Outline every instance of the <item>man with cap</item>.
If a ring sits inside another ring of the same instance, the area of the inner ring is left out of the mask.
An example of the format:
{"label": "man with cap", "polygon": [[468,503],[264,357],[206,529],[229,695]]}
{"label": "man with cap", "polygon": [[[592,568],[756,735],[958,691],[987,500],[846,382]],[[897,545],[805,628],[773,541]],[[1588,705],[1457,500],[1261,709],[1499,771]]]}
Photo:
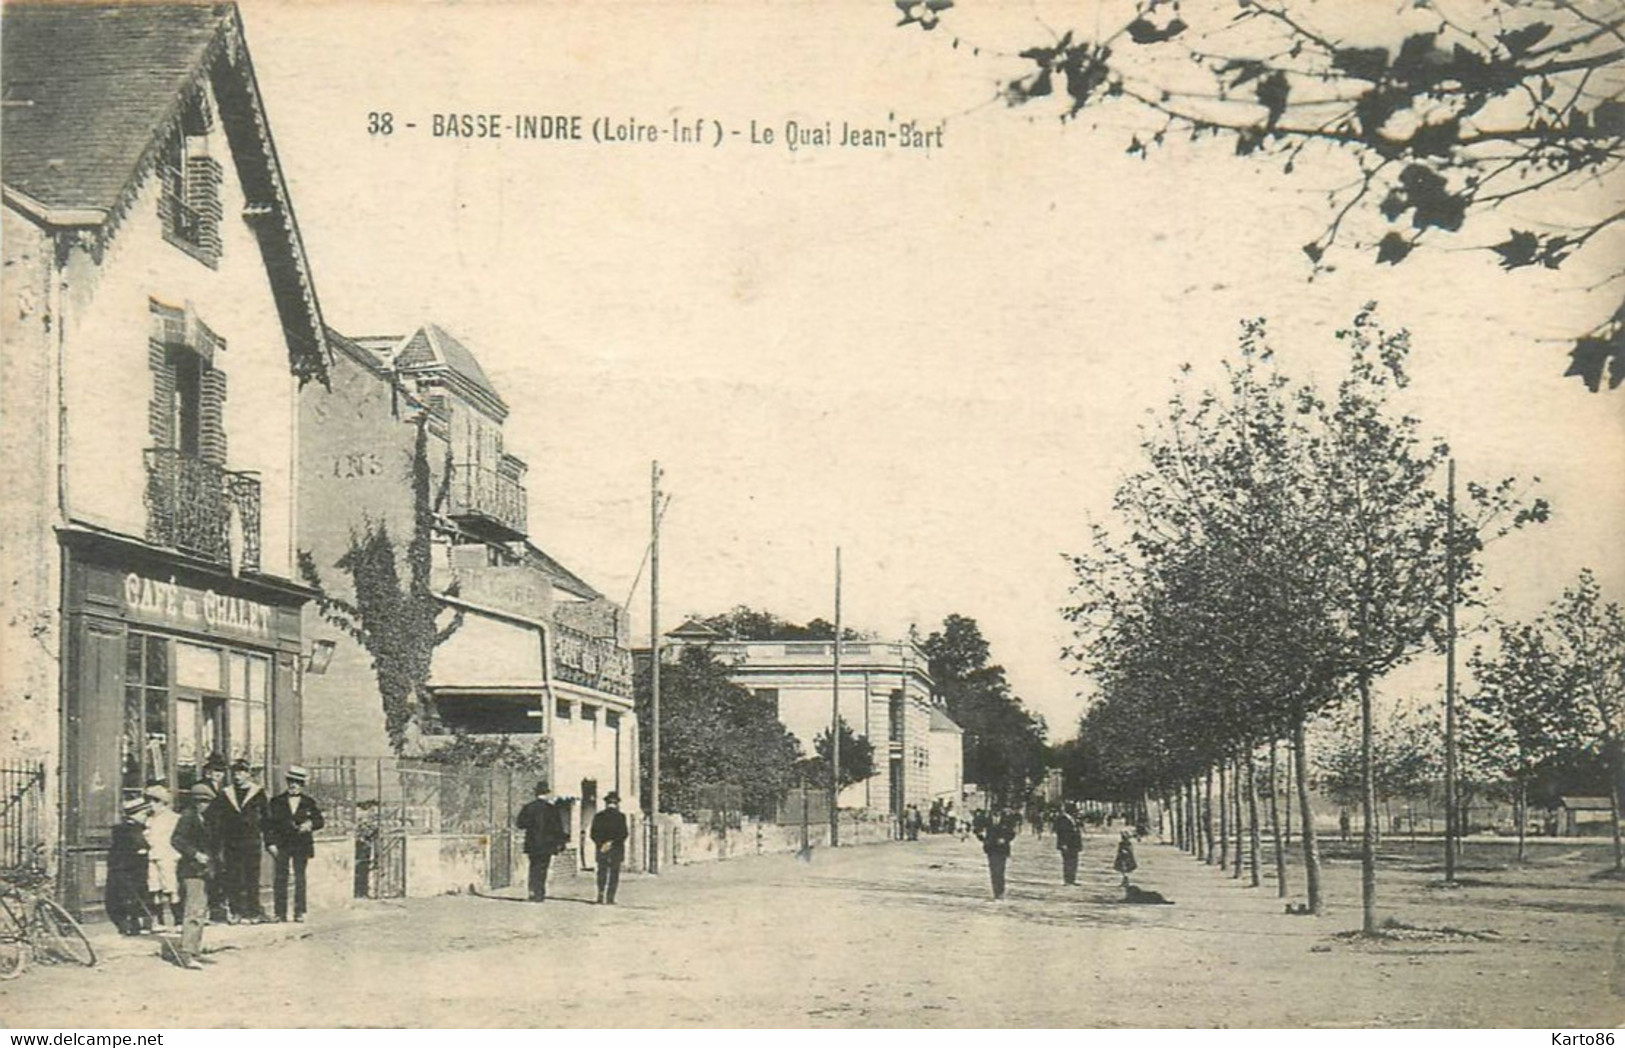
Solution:
{"label": "man with cap", "polygon": [[145,797],[134,797],[122,801],[122,819],[112,830],[106,869],[105,902],[107,915],[122,935],[137,935],[149,928],[145,898],[148,887],[149,846],[146,822],[151,807]]}
{"label": "man with cap", "polygon": [[605,798],[606,808],[594,815],[588,834],[596,847],[597,879],[597,903],[614,905],[619,881],[619,872],[625,856],[625,843],[629,836],[626,816],[619,809],[620,798],[617,792],[609,792]]}
{"label": "man with cap", "polygon": [[274,900],[276,921],[287,920],[289,875],[291,867],[294,889],[294,922],[303,922],[306,911],[306,866],[314,853],[313,834],[324,827],[324,818],[316,801],[305,793],[308,774],[304,766],[292,765],[286,772],[286,790],[269,801],[265,826],[265,841],[275,863]]}
{"label": "man with cap", "polygon": [[177,875],[181,885],[183,913],[182,937],[178,956],[180,964],[187,969],[198,969],[203,930],[208,920],[208,902],[205,886],[215,862],[216,847],[202,813],[215,799],[214,789],[205,781],[191,787],[187,794],[191,802],[181,816],[170,842],[177,854]]}
{"label": "man with cap", "polygon": [[567,848],[568,838],[561,813],[550,795],[550,786],[545,782],[539,782],[535,789],[535,798],[522,807],[516,819],[516,826],[525,831],[524,850],[529,859],[528,882],[529,901],[544,902],[546,897],[546,882],[552,857]]}
{"label": "man with cap", "polygon": [[260,859],[264,843],[264,828],[269,803],[263,789],[253,780],[249,763],[239,757],[231,766],[232,781],[223,790],[217,803],[220,822],[220,845],[225,868],[224,877],[227,899],[233,919],[258,922],[266,919],[260,901]]}

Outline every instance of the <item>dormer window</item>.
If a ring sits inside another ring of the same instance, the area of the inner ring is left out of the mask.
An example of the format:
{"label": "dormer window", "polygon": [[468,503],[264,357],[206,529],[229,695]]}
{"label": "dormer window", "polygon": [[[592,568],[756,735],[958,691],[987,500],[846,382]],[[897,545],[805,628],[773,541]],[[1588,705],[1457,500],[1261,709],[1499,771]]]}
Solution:
{"label": "dormer window", "polygon": [[180,118],[164,143],[158,165],[161,188],[159,211],[165,239],[212,268],[217,267],[222,247],[220,232],[222,209],[220,194],[222,171],[220,164],[207,154],[213,118],[206,99],[200,91],[184,105]]}

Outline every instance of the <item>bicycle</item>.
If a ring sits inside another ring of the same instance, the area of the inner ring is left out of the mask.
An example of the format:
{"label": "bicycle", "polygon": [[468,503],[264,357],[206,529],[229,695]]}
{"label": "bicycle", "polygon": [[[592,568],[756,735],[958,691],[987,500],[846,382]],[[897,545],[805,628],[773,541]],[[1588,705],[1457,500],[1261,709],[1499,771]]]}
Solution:
{"label": "bicycle", "polygon": [[96,954],[77,921],[46,892],[51,879],[42,866],[35,864],[0,873],[0,980],[10,980],[21,974],[32,959],[47,963],[68,962],[90,967],[96,964]]}

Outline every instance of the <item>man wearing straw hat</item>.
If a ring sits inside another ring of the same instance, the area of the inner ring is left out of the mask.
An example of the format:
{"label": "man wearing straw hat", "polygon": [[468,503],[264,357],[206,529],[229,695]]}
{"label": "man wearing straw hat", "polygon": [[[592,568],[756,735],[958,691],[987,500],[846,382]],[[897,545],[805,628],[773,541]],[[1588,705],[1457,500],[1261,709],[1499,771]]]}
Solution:
{"label": "man wearing straw hat", "polygon": [[313,834],[324,827],[324,818],[316,801],[305,793],[309,773],[303,766],[293,765],[286,772],[286,790],[269,801],[265,833],[267,846],[275,862],[273,890],[276,921],[287,921],[289,876],[292,872],[294,922],[303,922],[306,911],[306,869],[308,860],[314,856]]}

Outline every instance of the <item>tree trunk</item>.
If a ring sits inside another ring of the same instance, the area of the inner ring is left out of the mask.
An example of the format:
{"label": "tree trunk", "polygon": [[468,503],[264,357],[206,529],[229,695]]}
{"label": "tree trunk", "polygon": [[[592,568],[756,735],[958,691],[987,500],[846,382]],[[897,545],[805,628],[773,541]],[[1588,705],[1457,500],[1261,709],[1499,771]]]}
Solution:
{"label": "tree trunk", "polygon": [[1242,875],[1244,856],[1243,834],[1244,830],[1241,798],[1242,794],[1242,772],[1241,763],[1239,758],[1232,763],[1232,797],[1233,805],[1234,845],[1232,879],[1239,879]]}
{"label": "tree trunk", "polygon": [[1220,871],[1225,870],[1229,864],[1229,810],[1226,763],[1222,759],[1219,763],[1219,842],[1220,846],[1218,864]]}
{"label": "tree trunk", "polygon": [[1305,865],[1307,904],[1310,912],[1318,916],[1324,912],[1321,879],[1321,863],[1307,783],[1308,775],[1304,717],[1301,713],[1293,723],[1293,769],[1296,782],[1302,831],[1302,842]]}
{"label": "tree trunk", "polygon": [[1183,849],[1184,845],[1183,804],[1173,804],[1173,797],[1170,797],[1169,809],[1173,823],[1174,833],[1174,843],[1177,848]]}
{"label": "tree trunk", "polygon": [[1517,823],[1517,860],[1521,863],[1526,860],[1526,830],[1527,782],[1520,777],[1514,808],[1514,817]]}
{"label": "tree trunk", "polygon": [[1621,780],[1625,775],[1625,740],[1615,739],[1612,747],[1613,752],[1610,794],[1612,831],[1614,847],[1614,870],[1625,871],[1625,848],[1622,848],[1622,837],[1620,824],[1621,808]]}
{"label": "tree trunk", "polygon": [[1213,769],[1210,765],[1205,776],[1204,828],[1205,846],[1205,853],[1204,860],[1208,865],[1212,865],[1214,861],[1214,815],[1213,808],[1214,774]]}
{"label": "tree trunk", "polygon": [[1247,788],[1246,796],[1247,800],[1249,839],[1249,878],[1251,887],[1261,887],[1260,852],[1261,844],[1259,814],[1253,751],[1251,742],[1245,751],[1244,766]]}
{"label": "tree trunk", "polygon": [[1286,875],[1286,858],[1282,838],[1282,829],[1279,802],[1279,787],[1277,757],[1277,741],[1272,738],[1269,748],[1269,816],[1272,844],[1278,884],[1278,897],[1283,898],[1287,896]]}
{"label": "tree trunk", "polygon": [[[1285,770],[1285,784],[1283,790],[1285,796],[1284,843],[1286,848],[1290,849],[1292,845],[1292,817],[1294,770],[1292,756],[1289,752]],[[1289,748],[1293,745],[1289,742]]]}
{"label": "tree trunk", "polygon": [[1362,929],[1365,935],[1374,935],[1377,931],[1376,894],[1376,801],[1373,753],[1373,725],[1371,683],[1368,674],[1362,672],[1357,680],[1360,703],[1361,725],[1362,810],[1363,817],[1361,859]]}
{"label": "tree trunk", "polygon": [[1200,844],[1199,813],[1195,778],[1186,780],[1185,791],[1187,807],[1188,824],[1191,828],[1188,850],[1193,857],[1199,856]]}

